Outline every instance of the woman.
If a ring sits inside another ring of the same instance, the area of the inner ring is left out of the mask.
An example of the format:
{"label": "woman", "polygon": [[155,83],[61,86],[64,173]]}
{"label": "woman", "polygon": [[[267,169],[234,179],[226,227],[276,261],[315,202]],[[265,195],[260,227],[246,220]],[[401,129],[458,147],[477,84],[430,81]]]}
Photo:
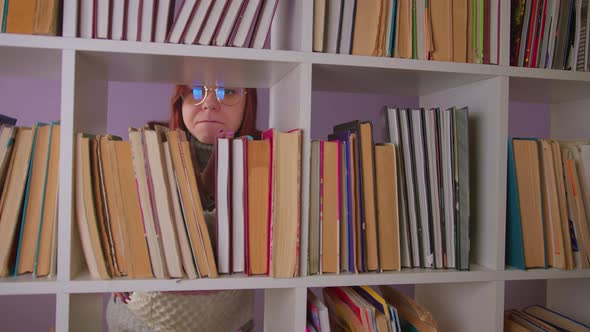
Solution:
{"label": "woman", "polygon": [[[253,290],[228,290],[224,291],[158,292],[143,293],[137,292],[130,294],[116,293],[107,308],[107,321],[110,332],[127,331],[218,331],[222,332],[238,330],[249,331],[253,325]],[[190,138],[191,153],[199,184],[205,217],[211,238],[215,239],[215,214],[214,207],[215,161],[213,157],[214,144],[217,136],[227,133],[237,136],[250,135],[257,139],[260,133],[255,129],[257,98],[256,89],[227,88],[212,86],[194,86],[176,85],[171,100],[171,116],[169,124],[170,129],[183,129]]]}

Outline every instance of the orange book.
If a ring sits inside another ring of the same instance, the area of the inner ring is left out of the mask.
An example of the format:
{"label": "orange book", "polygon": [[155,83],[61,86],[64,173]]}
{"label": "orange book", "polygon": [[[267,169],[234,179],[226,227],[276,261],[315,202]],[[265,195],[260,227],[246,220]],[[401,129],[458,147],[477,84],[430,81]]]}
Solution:
{"label": "orange book", "polygon": [[398,208],[396,154],[395,145],[391,144],[379,144],[375,146],[375,165],[377,182],[377,218],[378,222],[379,252],[381,267],[384,271],[401,269],[400,247],[399,234],[399,221]]}
{"label": "orange book", "polygon": [[13,0],[8,2],[8,10],[6,18],[6,33],[25,34],[33,34],[33,18],[35,10],[35,0]]}
{"label": "orange book", "polygon": [[437,1],[429,1],[429,10],[434,15],[430,15],[431,21],[433,45],[432,60],[439,61],[453,61],[452,52],[452,39],[453,33],[452,29],[453,25],[452,20],[453,20],[452,13],[452,4],[451,0],[439,0]]}
{"label": "orange book", "polygon": [[456,62],[467,62],[468,39],[469,15],[469,11],[468,0],[453,0],[452,5],[452,29],[453,61]]}
{"label": "orange book", "polygon": [[268,240],[268,236],[270,181],[270,142],[266,140],[259,141],[249,140],[247,143],[247,168],[248,212],[247,235],[248,254],[247,269],[249,275],[266,274],[267,270],[268,250],[267,246]]}
{"label": "orange book", "polygon": [[385,19],[386,15],[385,10],[385,4],[383,0],[366,0],[356,2],[355,26],[353,34],[352,54],[357,55],[379,56],[383,55],[383,42]]}

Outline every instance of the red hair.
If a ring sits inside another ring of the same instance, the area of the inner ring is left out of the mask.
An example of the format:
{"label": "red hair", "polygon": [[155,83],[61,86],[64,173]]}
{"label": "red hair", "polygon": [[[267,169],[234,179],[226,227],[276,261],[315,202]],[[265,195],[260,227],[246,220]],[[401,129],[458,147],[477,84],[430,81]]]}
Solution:
{"label": "red hair", "polygon": [[[240,127],[235,134],[235,137],[249,135],[258,140],[261,132],[256,129],[257,94],[256,88],[246,88],[244,115]],[[183,105],[182,95],[189,91],[190,87],[186,85],[176,85],[171,100],[171,117],[169,123],[169,129],[181,129],[187,132],[187,129],[183,122],[182,113],[182,103]]]}

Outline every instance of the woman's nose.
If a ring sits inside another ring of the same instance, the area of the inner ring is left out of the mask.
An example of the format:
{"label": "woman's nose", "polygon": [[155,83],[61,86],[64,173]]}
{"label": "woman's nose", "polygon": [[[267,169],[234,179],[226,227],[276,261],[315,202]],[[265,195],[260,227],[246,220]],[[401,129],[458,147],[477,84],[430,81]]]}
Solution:
{"label": "woman's nose", "polygon": [[201,106],[203,110],[208,110],[215,111],[219,110],[221,106],[219,101],[215,93],[215,91],[209,91],[207,94],[206,98]]}

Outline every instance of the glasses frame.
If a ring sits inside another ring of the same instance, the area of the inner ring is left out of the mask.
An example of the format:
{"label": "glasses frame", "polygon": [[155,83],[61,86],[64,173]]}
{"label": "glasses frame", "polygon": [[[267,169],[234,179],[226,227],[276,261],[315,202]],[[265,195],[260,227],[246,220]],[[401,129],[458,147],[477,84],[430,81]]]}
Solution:
{"label": "glasses frame", "polygon": [[[220,103],[226,106],[233,106],[239,103],[240,100],[248,94],[246,88],[226,88],[229,89],[241,89],[243,93],[239,96],[238,100],[234,103],[228,103],[225,97],[225,93],[226,87],[220,86],[210,87],[206,85],[196,85],[189,88],[189,90],[181,95],[182,100],[186,101],[185,94],[191,94],[191,98],[196,102],[191,102],[191,105],[198,106],[202,105],[207,98],[208,98],[211,91],[215,91],[214,95]],[[205,91],[204,95],[200,98],[195,98],[195,91],[198,88]],[[200,99],[200,101],[196,100]]]}

